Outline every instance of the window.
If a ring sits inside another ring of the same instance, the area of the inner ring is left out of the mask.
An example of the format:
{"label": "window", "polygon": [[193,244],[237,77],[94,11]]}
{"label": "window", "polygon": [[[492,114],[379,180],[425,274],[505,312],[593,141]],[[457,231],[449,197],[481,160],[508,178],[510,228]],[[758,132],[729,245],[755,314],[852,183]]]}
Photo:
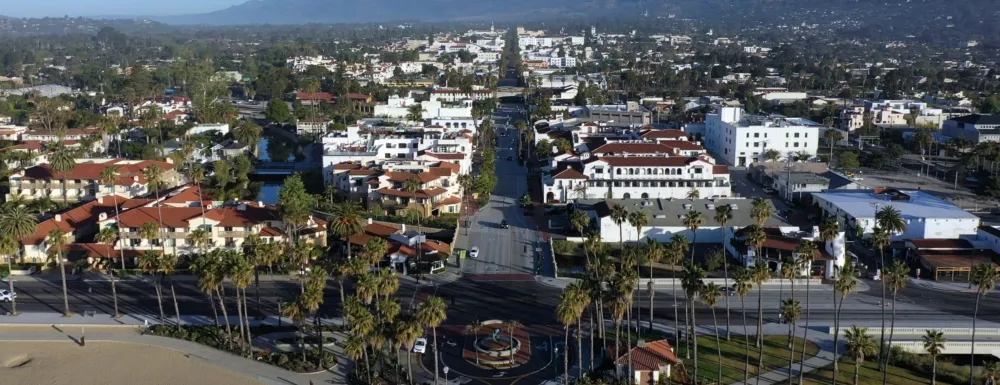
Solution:
{"label": "window", "polygon": [[753,147],[759,147],[759,144],[761,143],[757,142],[754,142]]}
{"label": "window", "polygon": [[799,142],[794,142],[793,145],[793,147],[797,147],[795,148],[799,147]]}
{"label": "window", "polygon": [[694,173],[697,174],[701,174],[703,170],[702,168],[694,168]]}
{"label": "window", "polygon": [[795,138],[799,138],[800,136],[800,134],[799,133],[795,133],[794,136]]}
{"label": "window", "polygon": [[617,169],[616,171],[616,175],[622,175],[622,173],[621,169]]}
{"label": "window", "polygon": [[759,133],[754,133],[753,137],[755,138],[759,138]]}
{"label": "window", "polygon": [[786,133],[786,138],[789,138],[789,133]]}
{"label": "window", "polygon": [[595,174],[602,174],[603,172],[603,168],[595,168],[594,171]]}

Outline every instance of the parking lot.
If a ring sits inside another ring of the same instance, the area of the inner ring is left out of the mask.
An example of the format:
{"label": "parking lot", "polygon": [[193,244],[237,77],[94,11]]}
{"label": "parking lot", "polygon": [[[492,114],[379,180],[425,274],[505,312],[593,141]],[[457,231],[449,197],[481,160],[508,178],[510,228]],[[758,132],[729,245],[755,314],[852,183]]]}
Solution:
{"label": "parking lot", "polygon": [[960,179],[956,189],[955,183],[949,183],[936,178],[924,175],[920,175],[915,171],[902,168],[897,171],[866,170],[858,175],[864,178],[857,183],[873,188],[885,187],[906,190],[921,190],[947,200],[964,209],[975,212],[998,207],[998,202],[978,197],[972,190],[962,184]]}

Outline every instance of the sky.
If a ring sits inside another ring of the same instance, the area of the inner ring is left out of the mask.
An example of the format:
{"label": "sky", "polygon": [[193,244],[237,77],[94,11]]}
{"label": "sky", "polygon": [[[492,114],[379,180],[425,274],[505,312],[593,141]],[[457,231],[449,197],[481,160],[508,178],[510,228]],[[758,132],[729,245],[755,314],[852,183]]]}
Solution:
{"label": "sky", "polygon": [[17,17],[108,16],[118,15],[133,16],[147,15],[152,16],[192,14],[218,10],[237,4],[245,2],[246,0],[103,0],[30,0],[15,2],[18,5],[5,7],[0,11],[0,15]]}

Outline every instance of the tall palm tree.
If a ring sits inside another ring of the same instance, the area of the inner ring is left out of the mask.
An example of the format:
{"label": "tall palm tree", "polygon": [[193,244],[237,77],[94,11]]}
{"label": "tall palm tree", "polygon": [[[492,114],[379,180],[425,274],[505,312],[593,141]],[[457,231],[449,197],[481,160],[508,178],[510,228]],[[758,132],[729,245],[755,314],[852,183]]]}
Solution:
{"label": "tall palm tree", "polygon": [[434,383],[438,383],[439,373],[439,356],[437,346],[436,329],[447,317],[447,307],[445,303],[441,298],[435,296],[431,296],[419,306],[416,315],[417,320],[425,327],[431,328],[433,341],[432,344],[435,365],[434,368]]}
{"label": "tall palm tree", "polygon": [[68,317],[72,315],[69,308],[68,301],[68,294],[66,282],[65,268],[63,256],[63,249],[69,243],[65,236],[69,235],[64,230],[57,228],[50,231],[48,234],[47,242],[50,246],[49,253],[54,253],[57,258],[56,261],[56,266],[60,272],[62,287],[64,302],[64,316]]}
{"label": "tall palm tree", "polygon": [[[204,255],[192,261],[190,268],[198,280],[197,284],[200,291],[208,296],[213,312],[215,326],[219,326],[219,321],[218,310],[215,304],[214,297],[214,293],[217,287],[221,282],[222,278],[219,273],[220,270],[218,260],[214,256]],[[229,336],[229,331],[227,328],[227,336]]]}
{"label": "tall palm tree", "polygon": [[353,237],[361,234],[364,230],[364,221],[361,216],[361,210],[357,202],[349,201],[345,201],[334,206],[333,217],[329,224],[331,230],[341,238],[347,240],[347,258],[351,259],[351,242]]}
{"label": "tall palm tree", "polygon": [[[807,272],[806,279],[805,316],[805,327],[803,333],[803,340],[807,340],[810,317],[810,288],[812,264],[818,253],[815,243],[804,240],[797,245],[795,251],[801,266],[804,266]],[[800,356],[799,385],[802,384],[804,374],[805,348],[804,345]]]}
{"label": "tall palm tree", "polygon": [[692,239],[690,260],[694,262],[695,251],[697,240],[697,231],[704,222],[704,218],[701,212],[695,210],[691,210],[683,217],[683,224],[692,234]]}
{"label": "tall palm tree", "polygon": [[[983,263],[973,266],[970,276],[971,283],[976,286],[977,291],[973,317],[972,334],[972,342],[971,346],[970,359],[974,360],[975,354],[976,332],[976,318],[977,320],[980,301],[988,293],[995,290],[997,284],[1000,279],[1000,275],[992,263]],[[970,380],[970,385],[974,384],[974,378],[973,374],[974,367],[971,363],[975,361],[970,361],[970,370],[969,376]]]}
{"label": "tall palm tree", "polygon": [[773,214],[773,207],[770,201],[764,198],[759,197],[752,199],[751,208],[751,216],[755,221],[758,226],[763,227]]}
{"label": "tall palm tree", "polygon": [[623,224],[627,222],[629,214],[626,208],[622,205],[613,205],[610,216],[612,220],[619,228],[619,246],[620,250],[624,251],[623,244]]}
{"label": "tall palm tree", "polygon": [[886,292],[885,267],[884,249],[890,245],[891,241],[891,235],[881,227],[876,226],[873,230],[872,238],[871,239],[874,247],[879,251],[880,259],[879,266],[882,276],[880,280],[881,292],[880,306],[881,322],[881,336],[879,342],[879,354],[877,358],[877,363],[880,370],[885,371],[884,363],[885,347],[885,323],[886,319],[885,308]]}
{"label": "tall palm tree", "polygon": [[860,367],[865,358],[875,354],[877,350],[874,342],[867,332],[867,328],[852,325],[850,329],[845,332],[845,339],[847,343],[846,350],[846,354],[853,358],[855,365],[854,384],[857,385],[859,382]]}
{"label": "tall palm tree", "polygon": [[[252,283],[254,274],[254,266],[245,256],[234,252],[229,254],[232,257],[228,260],[227,267],[227,274],[231,279],[236,289],[238,309],[242,313],[237,316],[241,323],[245,325],[245,330],[246,346],[250,347],[250,336],[246,288]],[[311,310],[306,295],[299,299],[302,300],[302,304],[307,310]],[[314,269],[321,269],[317,267]]]}
{"label": "tall palm tree", "polygon": [[[109,227],[100,230],[95,239],[95,242],[105,244],[108,257],[108,270],[111,271],[111,265],[113,261],[112,245],[114,245],[118,240],[118,231],[114,228]],[[113,273],[110,280],[113,295],[114,311],[114,317],[117,318],[121,316],[119,311],[115,280]]]}
{"label": "tall palm tree", "polygon": [[[11,293],[15,293],[13,285],[12,264],[13,257],[20,251],[20,243],[8,234],[0,236],[0,256],[3,256],[7,261],[8,272],[7,273],[7,277],[10,293]],[[16,315],[16,296],[12,294],[10,298],[12,305],[11,313]],[[117,308],[117,301],[116,303],[116,310]]]}
{"label": "tall palm tree", "polygon": [[[104,169],[100,174],[99,179],[102,184],[108,186],[112,193],[114,203],[116,219],[115,228],[118,233],[117,241],[122,239],[121,234],[122,229],[118,223],[119,213],[118,195],[114,187],[120,176],[119,169],[115,166],[112,165]],[[124,274],[125,266],[125,260],[124,253],[125,247],[122,247],[120,251],[121,266]],[[112,279],[114,279],[114,274],[112,274]]]}
{"label": "tall palm tree", "polygon": [[[567,288],[561,295],[559,303],[556,308],[556,316],[560,323],[563,324],[565,332],[564,339],[565,346],[569,347],[569,333],[572,326],[577,320],[577,309],[579,306],[579,299]],[[564,360],[564,374],[565,384],[569,385],[569,369],[568,364],[569,354],[568,350],[563,354]]]}
{"label": "tall palm tree", "polygon": [[368,378],[368,383],[372,383],[371,380],[372,373],[368,363],[365,343],[361,334],[359,333],[352,333],[348,338],[344,345],[345,354],[353,360],[358,361],[364,357],[367,369],[366,371]]}
{"label": "tall palm tree", "polygon": [[674,234],[671,238],[668,244],[666,258],[664,262],[671,265],[671,296],[673,299],[675,340],[673,345],[679,348],[679,313],[676,291],[676,284],[677,280],[676,276],[677,268],[683,259],[689,245],[687,240],[682,234]]}
{"label": "tall palm tree", "polygon": [[[161,323],[165,321],[165,315],[162,302],[161,280],[156,278],[160,275],[161,263],[161,254],[151,250],[141,253],[139,260],[139,267],[143,272],[153,276],[152,280],[157,297],[160,314]],[[145,223],[142,227],[146,227]]]}
{"label": "tall palm tree", "polygon": [[648,224],[648,217],[646,213],[642,211],[634,211],[629,214],[627,219],[629,224],[636,229],[636,241],[637,243],[641,241],[642,232],[641,231],[642,227]]}
{"label": "tall palm tree", "polygon": [[[160,197],[160,190],[165,187],[164,174],[163,168],[157,164],[152,164],[143,169],[143,174],[146,175],[148,187],[154,191],[156,200],[159,201]],[[159,203],[156,205],[157,209],[157,220],[158,226],[157,230],[159,237],[162,254],[166,254],[166,243],[163,234],[164,229],[162,211],[162,204]]]}
{"label": "tall palm tree", "polygon": [[653,264],[659,262],[665,255],[665,249],[663,245],[657,241],[651,238],[647,238],[645,250],[649,273],[649,280],[647,283],[647,294],[649,298],[649,329],[652,333],[653,327],[653,323],[654,303],[653,299],[655,295],[655,287],[653,279]]}
{"label": "tall palm tree", "polygon": [[925,334],[923,337],[923,348],[932,358],[932,370],[931,385],[936,385],[936,368],[937,358],[943,351],[947,342],[947,340],[941,331],[937,330],[926,330]]}
{"label": "tall palm tree", "polygon": [[745,356],[744,383],[747,383],[749,376],[749,359],[750,355],[749,348],[749,335],[747,325],[745,302],[745,297],[751,292],[753,285],[753,276],[751,271],[741,267],[734,275],[735,285],[734,289],[740,298],[741,306],[741,311],[743,319]]}
{"label": "tall palm tree", "polygon": [[[474,342],[479,340],[478,336],[478,332],[485,327],[484,323],[477,319],[471,323],[466,326],[466,333],[470,332],[474,333]],[[479,356],[477,353],[476,358],[476,365],[479,365]]]}
{"label": "tall palm tree", "polygon": [[[835,332],[834,341],[834,355],[838,356],[840,329],[840,316],[844,299],[849,295],[856,290],[858,283],[857,272],[854,266],[850,264],[846,264],[840,271],[834,285],[835,317],[835,324],[834,328]],[[834,379],[839,372],[838,360],[834,360]],[[836,297],[839,293],[840,298],[838,303]]]}
{"label": "tall palm tree", "polygon": [[61,188],[63,203],[66,203],[68,198],[67,194],[66,177],[66,173],[74,169],[76,165],[73,151],[67,147],[61,142],[58,142],[53,153],[48,157],[53,171],[59,175],[61,180]]}
{"label": "tall palm tree", "polygon": [[584,235],[584,230],[589,227],[590,223],[590,217],[582,210],[575,210],[571,216],[571,225],[580,235],[582,238]]}
{"label": "tall palm tree", "polygon": [[[405,347],[407,352],[412,351],[416,339],[423,335],[424,330],[420,323],[413,317],[406,317],[406,318],[397,323],[395,338],[397,340]],[[411,355],[406,353],[407,359],[408,377],[411,384],[413,383],[412,378],[412,374]]]}
{"label": "tall palm tree", "polygon": [[[789,326],[789,337],[788,346],[790,350],[789,361],[789,368],[793,367],[795,351],[794,336],[794,329],[797,321],[801,315],[802,310],[800,302],[792,298],[788,298],[782,302],[780,310],[785,320]],[[788,378],[788,384],[791,385],[795,377],[790,375]]]}
{"label": "tall palm tree", "polygon": [[827,166],[832,168],[833,154],[833,147],[835,143],[843,139],[843,134],[839,130],[833,129],[827,129],[824,134],[824,138],[828,144],[830,148],[830,153]]}
{"label": "tall palm tree", "polygon": [[685,262],[684,271],[682,277],[682,285],[685,291],[687,300],[691,309],[690,314],[690,322],[689,327],[686,327],[690,335],[692,340],[691,344],[694,357],[694,373],[698,374],[698,358],[697,327],[695,307],[695,302],[704,289],[704,284],[703,280],[705,273],[703,269],[692,261]]}
{"label": "tall palm tree", "polygon": [[882,360],[885,367],[883,367],[883,383],[887,383],[887,375],[888,357],[890,353],[890,348],[894,337],[895,317],[896,312],[895,307],[896,301],[899,291],[906,287],[908,283],[908,275],[909,269],[903,261],[895,260],[885,271],[884,278],[892,296],[892,307],[889,338],[886,347]]}
{"label": "tall palm tree", "polygon": [[715,332],[715,336],[718,356],[717,371],[719,384],[723,384],[722,375],[722,365],[721,344],[720,340],[717,320],[715,311],[718,304],[718,299],[722,294],[721,289],[716,283],[709,283],[704,286],[704,290],[701,297],[706,306],[709,306],[712,311],[713,319],[713,328]]}
{"label": "tall palm tree", "polygon": [[176,270],[179,260],[176,254],[162,254],[160,258],[160,269],[163,276],[168,282],[171,291],[171,295],[174,306],[177,327],[180,328],[181,324],[180,313],[172,276]]}
{"label": "tall palm tree", "polygon": [[[8,271],[12,271],[12,260],[15,254],[22,250],[20,241],[26,237],[34,233],[37,225],[37,218],[33,215],[24,207],[13,207],[0,211],[0,228],[4,229],[5,234],[13,244],[8,243],[6,248],[8,253],[14,249],[12,254],[4,254],[8,256],[7,264],[8,266]],[[15,293],[14,282],[13,277],[9,277],[8,282],[11,293]],[[12,314],[17,314],[16,307],[16,301],[12,298]],[[22,260],[24,254],[22,253]]]}
{"label": "tall palm tree", "polygon": [[758,308],[756,340],[756,347],[761,349],[763,341],[763,334],[761,333],[763,324],[762,289],[763,285],[771,279],[772,272],[768,266],[765,263],[759,262],[751,269],[753,283],[757,286],[758,292]]}
{"label": "tall palm tree", "polygon": [[[591,301],[590,290],[583,281],[578,281],[569,285],[567,289],[576,300],[575,303],[576,305],[575,310],[577,330],[577,341],[578,369],[577,378],[584,378],[582,373],[583,367],[582,336],[582,318],[585,311],[589,306]],[[567,349],[567,356],[569,352]]]}
{"label": "tall palm tree", "polygon": [[[729,205],[717,205],[715,211],[714,220],[718,223],[723,232],[721,249],[723,253],[724,281],[724,287],[728,289],[730,286],[729,281],[728,258],[728,254],[726,246],[726,235],[728,231],[727,225],[733,217],[731,209]],[[726,340],[730,342],[731,332],[729,295],[725,296],[726,306]]]}

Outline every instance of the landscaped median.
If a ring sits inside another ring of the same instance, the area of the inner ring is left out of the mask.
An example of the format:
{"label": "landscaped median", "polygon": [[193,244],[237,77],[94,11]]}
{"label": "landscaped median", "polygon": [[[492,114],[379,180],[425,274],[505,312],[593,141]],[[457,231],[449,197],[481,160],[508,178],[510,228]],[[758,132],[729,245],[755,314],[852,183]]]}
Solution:
{"label": "landscaped median", "polygon": [[[329,337],[324,337],[324,348],[317,348],[318,337],[309,334],[305,338],[305,354],[303,357],[299,338],[280,337],[272,341],[280,347],[285,344],[288,349],[265,349],[255,346],[250,348],[248,353],[246,341],[238,339],[239,329],[238,325],[232,325],[231,329],[232,337],[228,336],[224,327],[208,326],[184,326],[179,328],[175,326],[165,325],[154,325],[149,330],[150,334],[180,339],[194,342],[234,354],[270,364],[291,371],[301,373],[313,373],[325,371],[337,365],[336,356],[326,351],[325,347],[337,341]],[[258,326],[250,329],[251,339],[258,336],[279,333],[283,334],[297,332],[293,327]]]}
{"label": "landscaped median", "polygon": [[[749,339],[749,360],[748,377],[753,378],[759,375],[789,366],[789,360],[788,337],[779,335],[765,335],[763,341],[763,353],[762,364],[758,362],[759,349],[755,347],[755,336],[751,335]],[[734,333],[730,341],[726,341],[724,335],[720,335],[720,341],[722,356],[722,377],[725,384],[740,382],[744,381],[744,371],[747,366],[745,337]],[[719,352],[714,335],[701,333],[698,337],[698,377],[707,382],[717,381],[719,370]],[[795,345],[794,365],[797,370],[801,352],[803,348],[803,342],[807,360],[819,353],[819,348],[815,343],[796,337],[794,341]],[[689,373],[694,370],[693,360],[683,358],[687,356],[688,345],[682,341],[676,351],[677,356],[683,360]]]}

